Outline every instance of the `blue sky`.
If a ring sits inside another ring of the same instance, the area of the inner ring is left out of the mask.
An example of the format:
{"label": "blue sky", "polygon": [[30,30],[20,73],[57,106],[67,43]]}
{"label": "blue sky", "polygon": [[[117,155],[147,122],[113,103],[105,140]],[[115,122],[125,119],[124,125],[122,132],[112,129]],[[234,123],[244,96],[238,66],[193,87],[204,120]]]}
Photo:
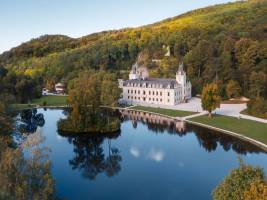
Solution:
{"label": "blue sky", "polygon": [[46,34],[60,34],[67,35],[71,37],[78,37],[95,32],[106,30],[117,29],[127,27],[136,27],[142,25],[153,23],[166,18],[175,16],[193,9],[221,3],[224,3],[235,0],[0,0],[0,53],[31,39]]}

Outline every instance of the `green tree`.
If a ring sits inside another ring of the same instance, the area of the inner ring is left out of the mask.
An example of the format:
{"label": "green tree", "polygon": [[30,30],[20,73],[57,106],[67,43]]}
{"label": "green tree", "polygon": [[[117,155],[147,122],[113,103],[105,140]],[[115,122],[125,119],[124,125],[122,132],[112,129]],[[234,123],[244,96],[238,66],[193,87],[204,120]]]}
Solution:
{"label": "green tree", "polygon": [[257,97],[252,99],[248,102],[247,107],[248,114],[258,117],[267,118],[267,103],[264,99],[263,97]]}
{"label": "green tree", "polygon": [[5,104],[4,103],[0,101],[0,133],[5,133],[5,134],[10,132],[12,130],[12,126],[11,119],[9,118],[7,113],[6,112]]}
{"label": "green tree", "polygon": [[239,200],[246,199],[245,197],[247,193],[248,189],[249,191],[252,183],[255,181],[259,180],[265,182],[265,177],[263,169],[257,167],[253,167],[249,165],[245,165],[241,159],[239,160],[240,164],[239,168],[235,169],[232,170],[229,175],[225,177],[223,181],[216,187],[212,194],[214,200],[228,200],[230,199],[235,200]]}
{"label": "green tree", "polygon": [[202,107],[204,111],[205,110],[209,112],[209,117],[211,117],[211,112],[217,108],[220,107],[220,103],[221,99],[219,94],[219,90],[218,89],[217,84],[211,83],[212,84],[208,84],[203,88],[202,93],[201,99],[202,103]]}
{"label": "green tree", "polygon": [[249,79],[249,88],[250,96],[254,98],[257,97],[262,96],[264,91],[265,91],[266,87],[266,81],[267,79],[265,73],[261,71],[259,72],[257,72],[253,71],[250,76]]}
{"label": "green tree", "polygon": [[240,97],[241,92],[241,88],[238,82],[233,80],[230,80],[227,85],[226,87],[226,91],[228,98],[233,98]]}
{"label": "green tree", "polygon": [[103,80],[102,84],[101,85],[101,97],[100,95],[101,104],[105,106],[116,106],[121,92],[118,87],[118,83],[114,81],[110,80]]}

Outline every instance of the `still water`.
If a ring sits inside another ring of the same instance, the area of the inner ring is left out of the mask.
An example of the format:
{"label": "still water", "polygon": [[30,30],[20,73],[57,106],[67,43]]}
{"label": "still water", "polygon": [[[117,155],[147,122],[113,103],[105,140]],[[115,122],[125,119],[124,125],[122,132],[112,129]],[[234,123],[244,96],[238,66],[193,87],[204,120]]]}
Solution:
{"label": "still water", "polygon": [[157,116],[136,112],[125,112],[121,115],[122,120],[120,133],[104,136],[91,135],[71,136],[63,136],[57,132],[57,121],[61,118],[66,118],[66,113],[62,110],[46,110],[40,109],[36,112],[43,113],[44,119],[39,125],[23,127],[33,132],[37,129],[46,137],[42,145],[50,148],[50,159],[52,163],[52,173],[56,183],[57,195],[63,199],[77,200],[98,199],[182,199],[187,200],[204,199],[211,199],[211,192],[222,179],[234,168],[238,167],[238,156],[241,156],[245,163],[264,168],[265,173],[267,173],[267,154],[260,149],[248,143],[223,134]]}

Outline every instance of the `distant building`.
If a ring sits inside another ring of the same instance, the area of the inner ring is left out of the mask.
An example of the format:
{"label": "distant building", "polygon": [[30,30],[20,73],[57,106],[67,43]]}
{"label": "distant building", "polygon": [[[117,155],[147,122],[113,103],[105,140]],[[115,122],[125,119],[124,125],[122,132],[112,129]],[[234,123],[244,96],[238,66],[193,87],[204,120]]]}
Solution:
{"label": "distant building", "polygon": [[65,85],[62,83],[58,83],[56,84],[55,85],[55,89],[56,93],[60,94],[64,94],[65,92]]}
{"label": "distant building", "polygon": [[166,52],[164,56],[166,57],[170,57],[171,55],[170,46],[167,46],[163,45],[163,48]]}
{"label": "distant building", "polygon": [[149,78],[149,75],[147,69],[143,67],[139,69],[137,64],[134,64],[131,71],[129,75],[129,80],[125,80],[119,79],[119,87],[123,89],[121,101],[123,103],[132,104],[145,103],[161,105],[176,105],[187,100],[191,98],[191,83],[186,78],[186,74],[183,68],[183,64],[180,64],[178,70],[176,74],[176,79],[169,79]]}
{"label": "distant building", "polygon": [[48,95],[49,94],[49,90],[45,88],[44,89],[43,87],[42,92],[43,97],[44,95]]}

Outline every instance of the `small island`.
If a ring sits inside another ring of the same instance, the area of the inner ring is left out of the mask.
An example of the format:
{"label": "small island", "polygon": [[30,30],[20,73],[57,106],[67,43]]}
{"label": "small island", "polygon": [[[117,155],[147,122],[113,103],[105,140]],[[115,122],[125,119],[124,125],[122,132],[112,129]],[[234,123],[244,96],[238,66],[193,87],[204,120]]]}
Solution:
{"label": "small island", "polygon": [[113,110],[108,107],[116,106],[117,100],[119,96],[120,92],[115,81],[114,82],[115,77],[109,74],[99,73],[93,73],[86,72],[81,75],[73,81],[73,85],[69,89],[69,95],[67,99],[68,104],[71,108],[70,113],[67,119],[61,119],[58,123],[58,128],[59,132],[68,133],[102,133],[100,134],[109,133],[114,133],[120,131],[120,121],[116,114],[116,110]]}

